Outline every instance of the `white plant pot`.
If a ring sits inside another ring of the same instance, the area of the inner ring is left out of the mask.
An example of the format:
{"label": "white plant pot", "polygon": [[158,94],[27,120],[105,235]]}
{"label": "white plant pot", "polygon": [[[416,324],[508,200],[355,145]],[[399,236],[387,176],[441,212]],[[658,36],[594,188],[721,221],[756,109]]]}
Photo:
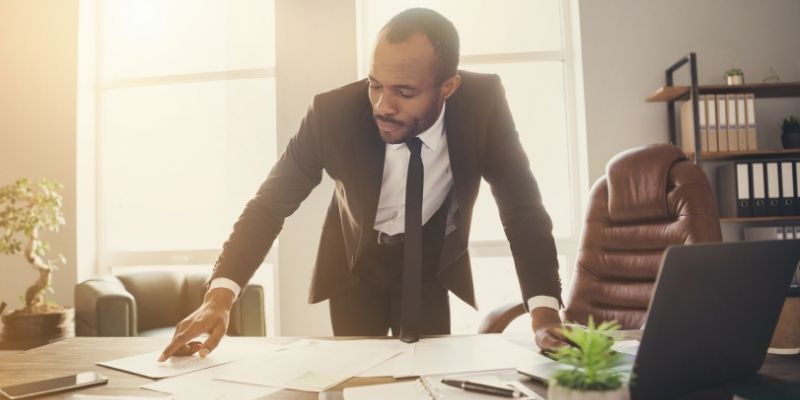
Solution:
{"label": "white plant pot", "polygon": [[550,400],[630,400],[628,386],[624,385],[617,390],[609,391],[583,391],[571,389],[555,384],[551,384],[548,388],[547,399]]}

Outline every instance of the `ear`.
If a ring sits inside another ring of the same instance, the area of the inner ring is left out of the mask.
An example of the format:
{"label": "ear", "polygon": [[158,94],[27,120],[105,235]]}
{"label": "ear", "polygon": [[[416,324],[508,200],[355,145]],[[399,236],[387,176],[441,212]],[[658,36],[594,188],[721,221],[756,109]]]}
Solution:
{"label": "ear", "polygon": [[445,100],[455,93],[460,86],[461,80],[461,76],[457,73],[445,81],[441,86],[440,93]]}

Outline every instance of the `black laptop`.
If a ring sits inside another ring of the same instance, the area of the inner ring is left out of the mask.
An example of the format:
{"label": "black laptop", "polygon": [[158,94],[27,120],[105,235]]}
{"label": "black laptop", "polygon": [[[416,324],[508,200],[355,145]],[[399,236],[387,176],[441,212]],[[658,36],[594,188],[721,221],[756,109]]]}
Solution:
{"label": "black laptop", "polygon": [[[646,321],[645,328],[632,369],[634,377],[630,383],[631,399],[667,399],[706,388],[718,386],[754,374],[762,365],[776,324],[791,282],[800,262],[800,240],[776,240],[770,241],[705,244],[671,247],[665,252]],[[556,370],[563,368],[554,362],[517,369],[521,373],[543,381],[548,381]]]}

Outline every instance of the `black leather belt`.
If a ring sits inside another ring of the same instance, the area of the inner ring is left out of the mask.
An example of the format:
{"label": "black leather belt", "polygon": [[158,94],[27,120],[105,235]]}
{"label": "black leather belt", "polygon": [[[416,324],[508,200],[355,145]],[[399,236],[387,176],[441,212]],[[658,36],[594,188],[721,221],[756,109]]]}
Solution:
{"label": "black leather belt", "polygon": [[383,232],[377,232],[377,243],[380,245],[393,246],[402,245],[404,241],[404,233],[400,233],[393,235],[389,235]]}

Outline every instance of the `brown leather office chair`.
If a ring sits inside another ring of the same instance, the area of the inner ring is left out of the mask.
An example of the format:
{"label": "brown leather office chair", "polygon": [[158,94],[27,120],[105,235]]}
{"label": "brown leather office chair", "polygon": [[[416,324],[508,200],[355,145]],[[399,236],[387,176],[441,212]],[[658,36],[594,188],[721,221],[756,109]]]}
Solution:
{"label": "brown leather office chair", "polygon": [[[571,292],[566,302],[565,320],[586,324],[590,315],[595,321],[616,320],[625,329],[639,329],[644,321],[663,253],[669,245],[721,241],[721,233],[716,203],[709,182],[702,170],[688,160],[679,148],[666,144],[657,144],[630,149],[617,155],[607,164],[606,175],[597,181],[591,191]],[[495,310],[484,319],[479,330],[483,333],[502,332],[513,319],[526,312],[521,304],[510,304]]]}

